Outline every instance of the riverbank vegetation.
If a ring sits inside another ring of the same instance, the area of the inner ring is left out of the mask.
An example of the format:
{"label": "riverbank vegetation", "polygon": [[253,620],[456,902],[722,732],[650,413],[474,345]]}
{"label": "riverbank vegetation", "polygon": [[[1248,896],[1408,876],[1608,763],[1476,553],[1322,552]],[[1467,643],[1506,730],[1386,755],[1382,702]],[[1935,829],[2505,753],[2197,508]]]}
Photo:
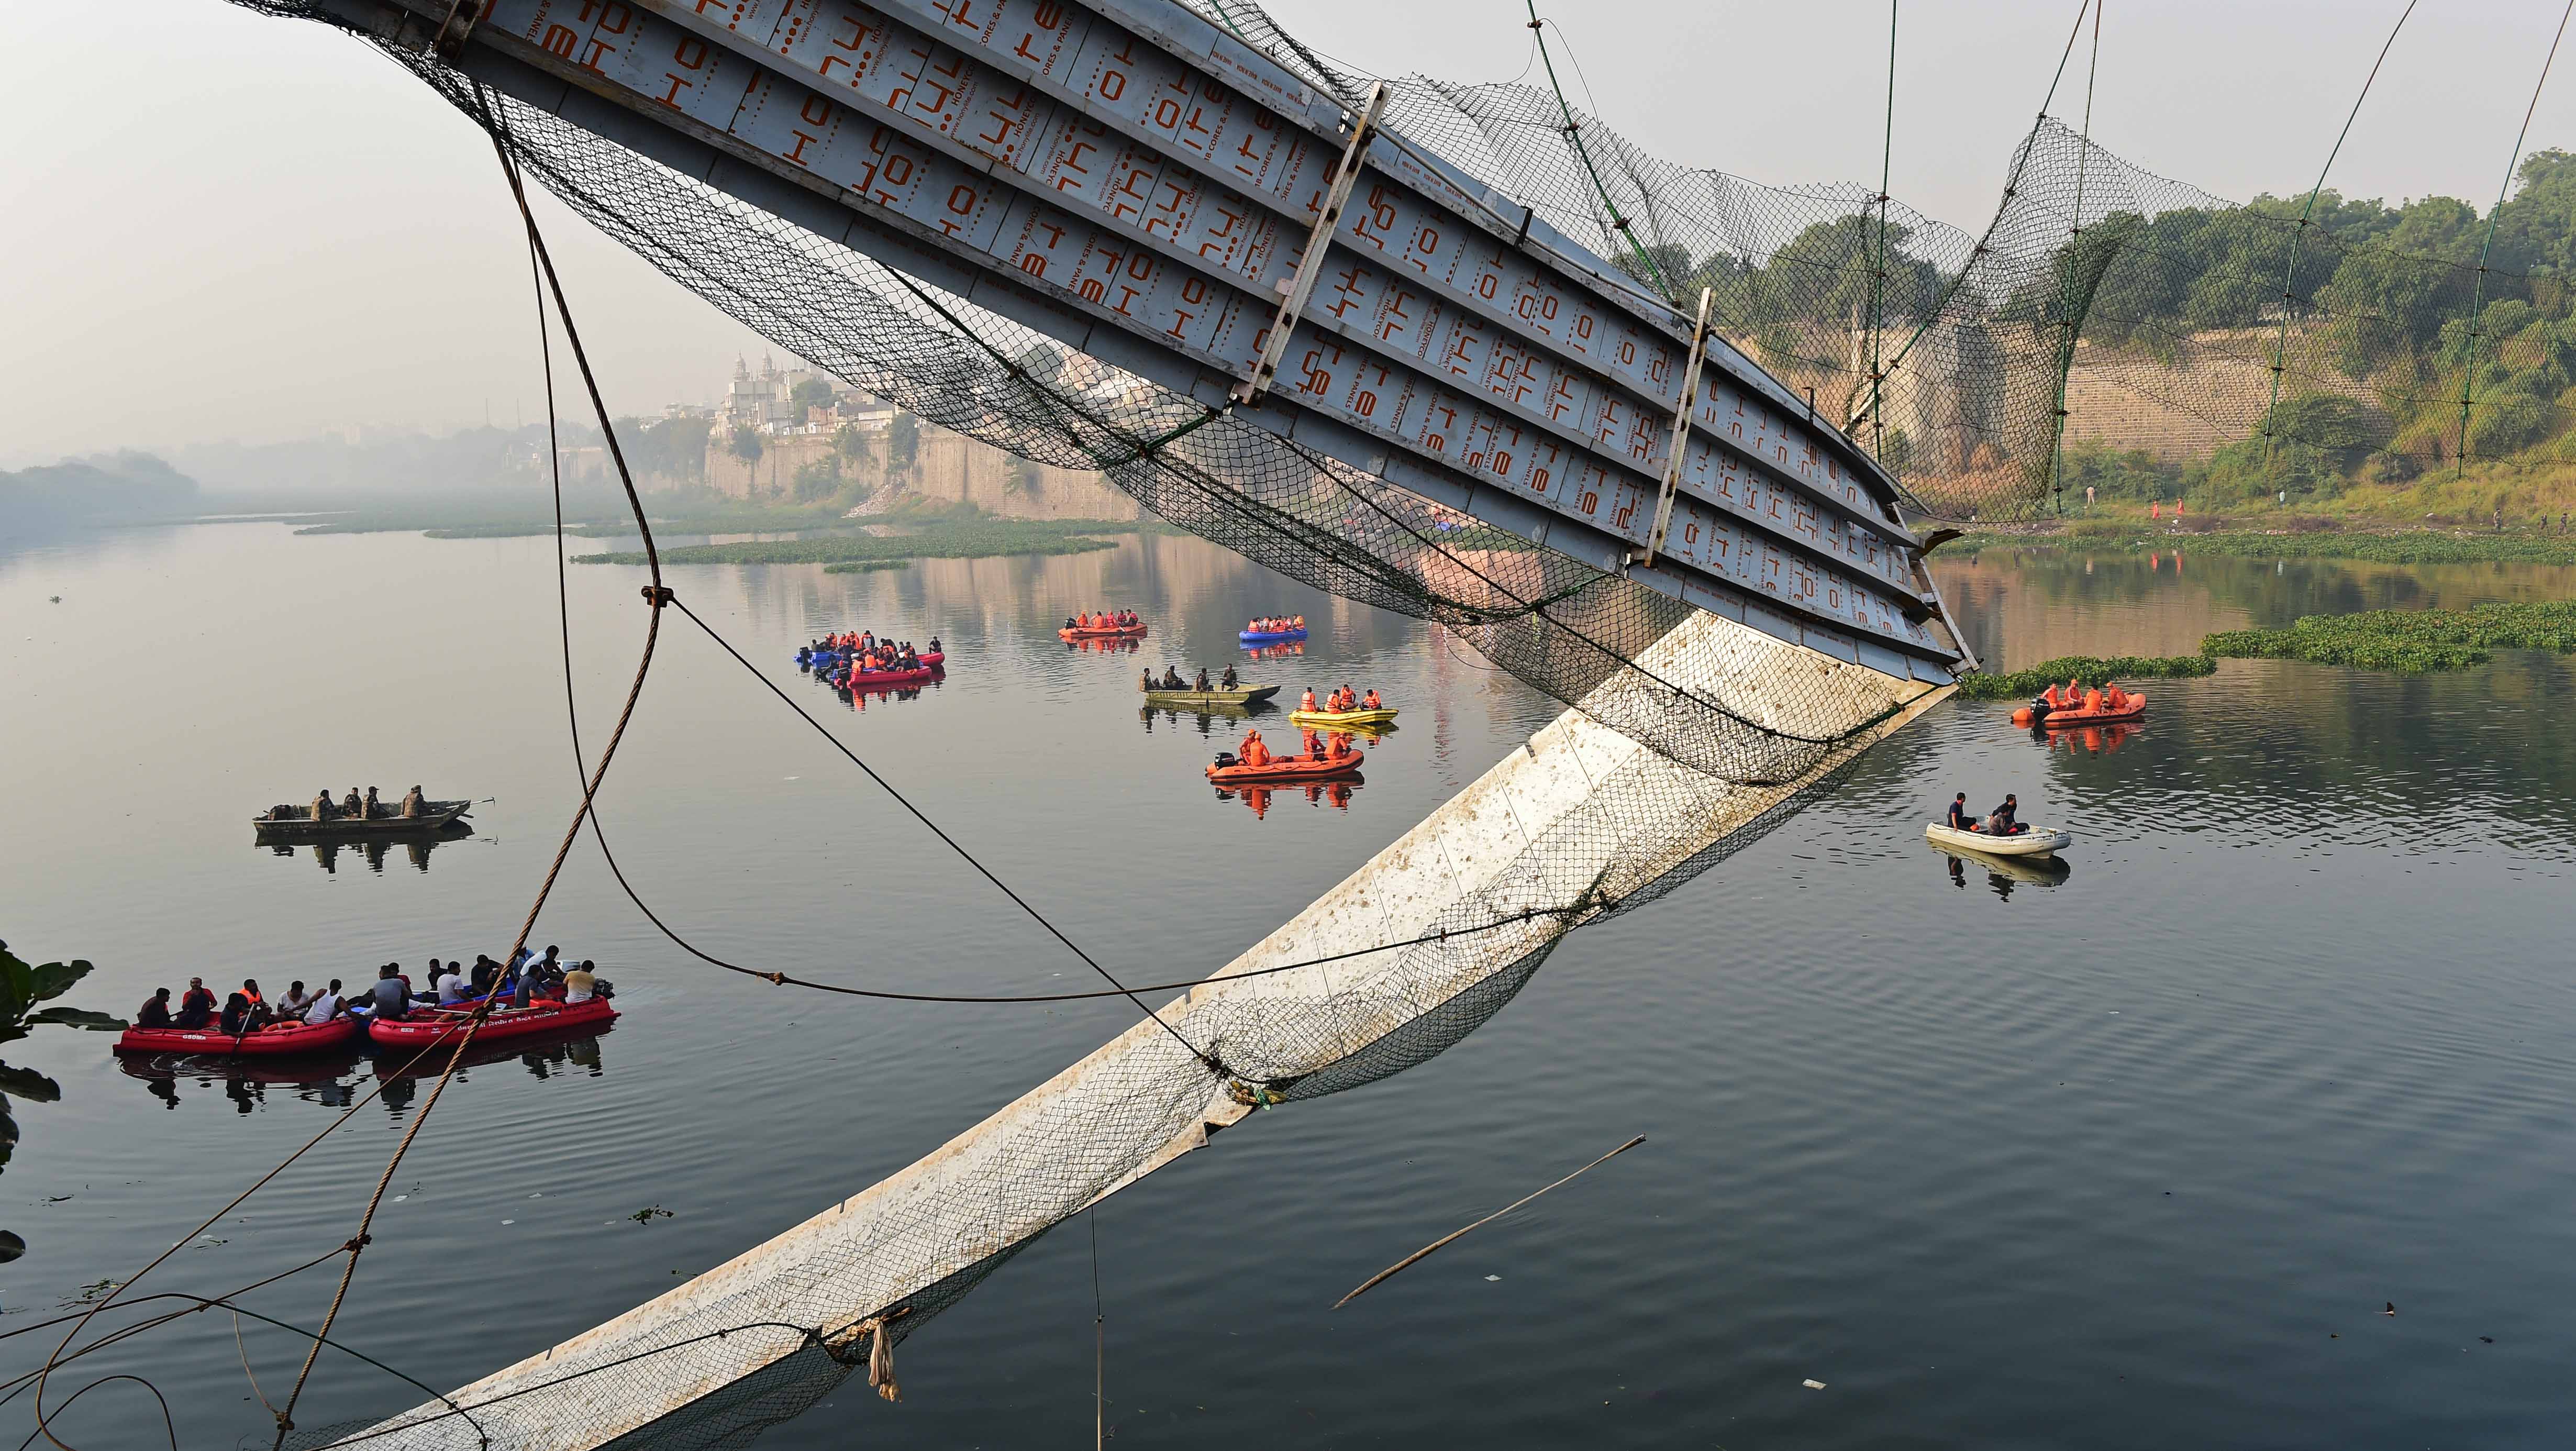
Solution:
{"label": "riverbank vegetation", "polygon": [[[943,519],[883,535],[869,534],[687,546],[661,550],[663,564],[847,564],[914,559],[1076,554],[1115,547],[1104,535],[1160,532],[1146,521],[1060,520],[1014,520],[977,516]],[[573,556],[574,563],[635,565],[647,562],[640,550]]]}
{"label": "riverbank vegetation", "polygon": [[2370,670],[2418,673],[2463,669],[2490,662],[2494,650],[2511,649],[2576,654],[2576,601],[2488,603],[2466,609],[2388,610],[2301,617],[2285,628],[2226,631],[2205,635],[2198,655],[2170,657],[2062,657],[2019,672],[1962,676],[1959,693],[1970,700],[2023,699],[2071,679],[2090,687],[2118,681],[2208,676],[2221,658],[2281,659]]}
{"label": "riverbank vegetation", "polygon": [[2284,629],[2255,629],[2213,633],[2203,640],[2203,650],[2212,656],[2286,659],[2367,669],[2418,672],[2460,669],[2487,662],[2496,649],[2540,650],[2563,654],[2576,653],[2576,601],[2490,603],[2463,610],[2378,610],[2338,616],[2305,616]]}
{"label": "riverbank vegetation", "polygon": [[2025,670],[1999,674],[1972,673],[1961,678],[1959,693],[1965,698],[1981,700],[2022,699],[2037,695],[2050,685],[2075,680],[2096,687],[2107,682],[2207,676],[2215,672],[2216,662],[2205,654],[2173,657],[2060,657]]}
{"label": "riverbank vegetation", "polygon": [[2576,535],[2532,530],[2487,531],[2431,528],[2359,530],[2315,526],[2314,520],[2286,521],[2295,527],[2276,529],[2217,528],[2206,530],[2172,529],[2141,519],[2094,519],[2073,520],[2065,526],[2012,532],[1981,532],[1964,535],[1942,546],[1947,551],[1972,554],[1991,548],[2046,547],[2098,553],[2174,553],[2256,558],[2309,558],[2403,564],[2502,562],[2576,566]]}

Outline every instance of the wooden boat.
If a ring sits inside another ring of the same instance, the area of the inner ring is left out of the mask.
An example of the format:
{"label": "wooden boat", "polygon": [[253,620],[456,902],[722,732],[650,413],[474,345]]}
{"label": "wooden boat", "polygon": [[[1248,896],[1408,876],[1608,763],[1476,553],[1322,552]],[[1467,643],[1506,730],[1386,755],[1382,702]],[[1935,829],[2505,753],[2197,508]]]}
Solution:
{"label": "wooden boat", "polygon": [[268,815],[253,818],[256,835],[269,840],[316,840],[436,833],[459,821],[470,811],[471,800],[427,801],[420,816],[336,817],[316,823],[307,813],[310,807],[289,807],[298,814],[284,819]]}
{"label": "wooden boat", "polygon": [[1277,693],[1281,687],[1273,685],[1210,690],[1146,688],[1142,692],[1147,706],[1169,708],[1242,707],[1265,701]]}
{"label": "wooden boat", "polygon": [[1316,711],[1298,710],[1290,713],[1289,720],[1295,725],[1331,730],[1365,730],[1386,728],[1399,713],[1394,707],[1345,711]]}
{"label": "wooden boat", "polygon": [[2004,836],[1958,830],[1939,823],[1929,823],[1926,828],[1926,839],[1939,846],[1994,857],[2047,857],[2070,845],[2073,839],[2071,833],[2063,830],[2034,827],[2020,834]]}

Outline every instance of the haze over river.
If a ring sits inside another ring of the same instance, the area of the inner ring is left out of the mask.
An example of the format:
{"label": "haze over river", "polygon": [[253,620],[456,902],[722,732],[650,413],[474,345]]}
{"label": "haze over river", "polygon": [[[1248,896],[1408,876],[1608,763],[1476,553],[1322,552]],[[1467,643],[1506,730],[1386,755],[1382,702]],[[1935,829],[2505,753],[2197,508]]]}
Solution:
{"label": "haze over river", "polygon": [[[1872,754],[1837,792],[1663,902],[1576,934],[1501,1014],[1439,1058],[1367,1088],[1263,1114],[1043,1238],[900,1347],[900,1405],[851,1380],[763,1448],[1076,1446],[1092,1434],[1094,1227],[1112,1436],[1158,1447],[2558,1447],[2576,1422],[2576,1059],[2567,877],[2576,858],[2576,678],[2567,659],[2508,654],[2477,672],[2417,678],[2230,660],[2209,680],[2150,683],[2146,725],[2121,739],[2034,741],[1999,704],[1950,703]],[[22,957],[98,962],[71,1002],[128,1016],[154,985],[311,982],[507,948],[578,796],[560,678],[550,540],[326,536],[250,523],[111,531],[0,556],[0,933]],[[1184,981],[1226,962],[1490,765],[1559,709],[1429,627],[1307,592],[1196,539],[1149,537],[1073,558],[933,562],[861,576],[798,566],[675,568],[677,593],[1085,947],[1133,982]],[[581,842],[531,940],[599,961],[626,1015],[606,1035],[467,1068],[396,1176],[334,1337],[444,1391],[610,1317],[905,1165],[1129,1025],[1128,1005],[923,1006],[825,996],[717,973],[658,937]],[[612,847],[654,910],[713,953],[818,979],[931,994],[1080,992],[1096,981],[684,621],[674,617],[600,807]],[[44,1028],[6,1054],[62,1084],[60,1103],[21,1103],[0,1215],[31,1247],[0,1279],[2,1376],[32,1368],[63,1332],[29,1327],[168,1246],[376,1081],[369,1060],[242,1077],[113,1062],[107,1036]],[[2571,596],[2576,571],[1988,554],[1935,566],[1976,647],[2007,668],[2062,654],[2174,653],[2209,630],[2333,609]],[[1280,792],[1260,815],[1200,777],[1237,723],[1139,715],[1138,667],[1224,663],[1247,615],[1300,611],[1317,625],[1305,657],[1246,664],[1253,681],[1376,688],[1404,713],[1345,803]],[[140,1287],[216,1294],[341,1243],[421,1096],[401,1084]],[[268,1444],[274,1427],[241,1370],[278,1398],[303,1352],[284,1332],[205,1314],[77,1363],[47,1403],[110,1371],[149,1375],[191,1449]],[[476,837],[383,856],[255,847],[247,819],[273,802],[411,783],[476,800]],[[640,568],[571,570],[584,741],[604,739],[643,636]],[[1925,846],[1921,830],[1955,789],[2078,833],[2063,880],[1994,877]],[[857,710],[794,669],[797,643],[859,626],[949,648],[945,683]],[[379,1370],[326,1351],[295,1421],[309,1428],[408,1409],[424,1396]],[[153,1398],[124,1380],[60,1412],[56,1434],[84,1449],[165,1444]],[[1642,1132],[1648,1143],[1331,1311],[1368,1274]],[[1076,608],[1136,606],[1154,631],[1136,655],[1069,651],[1051,630]],[[247,1302],[309,1325],[329,1300],[325,1269]],[[23,1393],[0,1428],[34,1429]]]}

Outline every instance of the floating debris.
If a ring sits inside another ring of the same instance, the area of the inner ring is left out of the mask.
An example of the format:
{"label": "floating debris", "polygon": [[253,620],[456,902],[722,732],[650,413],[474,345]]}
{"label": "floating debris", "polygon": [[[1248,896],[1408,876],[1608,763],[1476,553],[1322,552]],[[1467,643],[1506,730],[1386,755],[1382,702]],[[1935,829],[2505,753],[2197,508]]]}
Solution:
{"label": "floating debris", "polygon": [[1803,1387],[1812,1390],[1821,1390],[1826,1388],[1826,1383],[1810,1378],[1802,1381]]}

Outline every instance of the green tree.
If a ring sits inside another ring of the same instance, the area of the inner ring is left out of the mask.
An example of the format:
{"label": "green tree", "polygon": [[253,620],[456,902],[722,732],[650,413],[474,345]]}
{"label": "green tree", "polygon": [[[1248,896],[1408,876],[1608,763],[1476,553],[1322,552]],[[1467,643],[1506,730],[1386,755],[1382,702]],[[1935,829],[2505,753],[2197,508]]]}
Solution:
{"label": "green tree", "polygon": [[805,378],[798,382],[791,391],[789,402],[796,412],[799,422],[803,419],[806,410],[813,408],[829,408],[834,404],[837,395],[829,380],[819,376]]}
{"label": "green tree", "polygon": [[2553,418],[2549,406],[2537,397],[2516,388],[2475,399],[2467,435],[2469,457],[2492,459],[2511,454],[2540,441],[2549,431]]}
{"label": "green tree", "polygon": [[746,425],[735,425],[731,431],[728,445],[729,451],[733,456],[747,464],[756,462],[764,455],[764,446],[760,435],[756,429]]}
{"label": "green tree", "polygon": [[[1694,271],[1689,250],[1682,244],[1666,242],[1647,245],[1642,259],[1635,247],[1622,244],[1613,248],[1612,264],[1656,296],[1665,296],[1667,288],[1681,290]],[[1668,300],[1695,307],[1697,287],[1694,283],[1686,300],[1668,296]]]}
{"label": "green tree", "polygon": [[843,424],[833,434],[833,452],[846,466],[863,470],[874,461],[876,450],[875,441],[868,433],[854,424]]}
{"label": "green tree", "polygon": [[841,491],[843,482],[838,454],[827,454],[801,465],[794,476],[792,497],[795,502],[808,503],[829,498]]}
{"label": "green tree", "polygon": [[[2286,397],[2271,413],[2269,424],[2275,441],[2294,441],[2318,450],[2324,463],[2337,473],[2349,473],[2389,440],[2391,429],[2385,415],[2361,400],[2337,393],[2309,392]],[[2264,430],[2257,428],[2257,443]]]}
{"label": "green tree", "polygon": [[2554,148],[2535,152],[2524,158],[2517,169],[2518,188],[2497,213],[2495,251],[2491,264],[2519,272],[2549,274],[2576,273],[2576,154]]}
{"label": "green tree", "polygon": [[909,476],[917,466],[921,435],[921,423],[914,415],[898,411],[891,420],[886,443],[888,476]]}

